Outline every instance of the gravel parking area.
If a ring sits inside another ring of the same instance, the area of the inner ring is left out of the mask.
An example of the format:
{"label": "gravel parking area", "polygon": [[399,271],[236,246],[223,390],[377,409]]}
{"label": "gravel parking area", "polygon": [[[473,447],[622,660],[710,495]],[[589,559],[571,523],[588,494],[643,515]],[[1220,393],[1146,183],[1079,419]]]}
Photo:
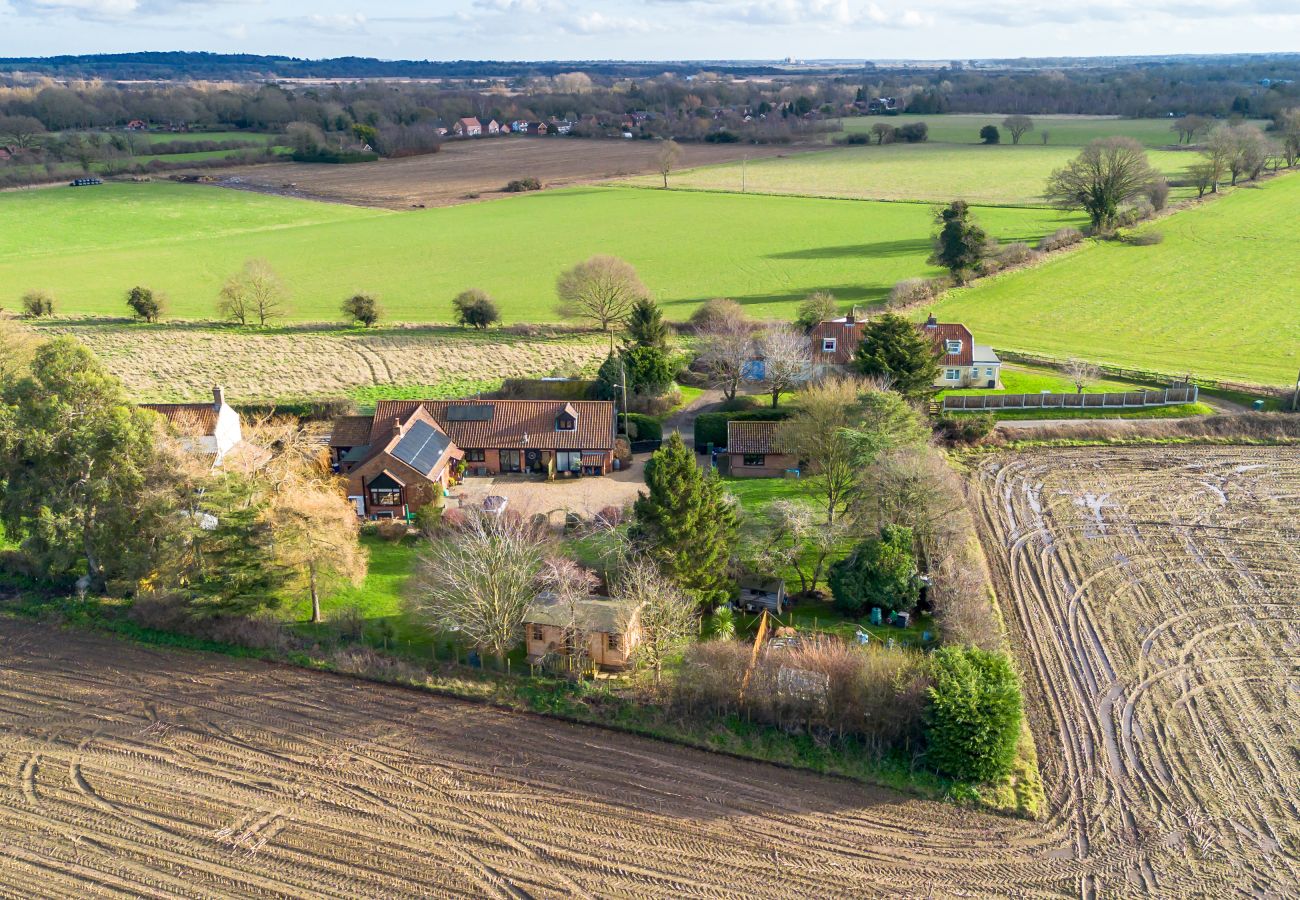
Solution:
{"label": "gravel parking area", "polygon": [[622,507],[632,502],[644,485],[644,466],[650,454],[637,454],[629,468],[602,476],[592,476],[548,482],[537,476],[511,474],[492,477],[472,477],[453,490],[450,508],[481,508],[484,499],[489,496],[502,496],[508,499],[508,508],[529,516],[539,513],[547,514],[555,525],[562,524],[566,512],[574,512],[589,519],[608,506]]}

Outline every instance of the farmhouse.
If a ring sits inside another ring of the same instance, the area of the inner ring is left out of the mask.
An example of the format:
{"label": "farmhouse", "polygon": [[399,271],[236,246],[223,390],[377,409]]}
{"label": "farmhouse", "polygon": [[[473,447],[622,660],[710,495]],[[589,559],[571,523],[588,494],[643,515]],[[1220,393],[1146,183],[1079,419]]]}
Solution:
{"label": "farmhouse", "polygon": [[483,126],[483,130],[486,134],[494,136],[500,134],[503,126],[494,119],[492,119]]}
{"label": "farmhouse", "polygon": [[730,475],[738,477],[782,476],[787,470],[798,469],[798,460],[796,456],[778,447],[776,439],[779,423],[774,421],[728,421],[727,426],[727,451],[730,463]]}
{"label": "farmhouse", "polygon": [[607,474],[612,468],[615,437],[614,403],[606,401],[516,400],[418,401],[380,401],[372,417],[347,416],[337,420],[331,440],[331,456],[348,480],[348,490],[360,516],[373,519],[407,515],[437,498],[460,475],[533,474],[549,478]]}
{"label": "farmhouse", "polygon": [[[940,369],[934,384],[939,388],[983,388],[996,389],[1000,384],[1001,361],[991,347],[974,343],[972,332],[962,323],[939,323],[932,314],[926,322],[918,326],[933,342]],[[844,317],[818,323],[810,332],[812,361],[815,370],[822,372],[846,368],[853,362],[866,322],[850,314]]]}
{"label": "farmhouse", "polygon": [[147,130],[147,123],[143,120],[137,118],[129,121],[126,126],[126,129],[130,131],[142,131]]}
{"label": "farmhouse", "polygon": [[529,122],[527,125],[527,129],[526,133],[532,135],[543,136],[547,135],[549,130],[545,122]]}
{"label": "farmhouse", "polygon": [[192,452],[214,456],[214,465],[219,465],[226,455],[242,443],[242,424],[239,414],[225,401],[224,390],[221,386],[214,386],[212,403],[141,404],[141,408],[150,410],[162,416],[181,437],[186,449]]}
{"label": "farmhouse", "polygon": [[542,662],[547,656],[572,657],[577,649],[574,643],[586,634],[587,653],[595,666],[605,669],[620,670],[629,667],[633,650],[641,641],[643,634],[640,618],[640,605],[593,595],[570,603],[550,593],[539,594],[524,618],[525,641],[528,660],[533,663]]}
{"label": "farmhouse", "polygon": [[479,120],[475,117],[465,117],[457,120],[452,127],[452,133],[458,137],[476,137],[483,135],[483,127]]}

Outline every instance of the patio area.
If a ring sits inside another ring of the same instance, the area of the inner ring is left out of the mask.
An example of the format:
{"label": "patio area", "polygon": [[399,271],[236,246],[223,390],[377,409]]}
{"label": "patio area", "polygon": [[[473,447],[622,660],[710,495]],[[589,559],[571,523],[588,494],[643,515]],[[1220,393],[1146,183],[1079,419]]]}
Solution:
{"label": "patio area", "polygon": [[565,513],[574,512],[588,520],[607,507],[622,507],[632,502],[644,485],[644,466],[650,454],[636,454],[630,467],[601,476],[588,476],[547,481],[541,476],[522,474],[509,474],[486,477],[469,477],[461,484],[452,489],[447,508],[482,508],[484,500],[490,496],[506,497],[508,503],[506,508],[526,516],[545,513],[555,525],[563,524]]}

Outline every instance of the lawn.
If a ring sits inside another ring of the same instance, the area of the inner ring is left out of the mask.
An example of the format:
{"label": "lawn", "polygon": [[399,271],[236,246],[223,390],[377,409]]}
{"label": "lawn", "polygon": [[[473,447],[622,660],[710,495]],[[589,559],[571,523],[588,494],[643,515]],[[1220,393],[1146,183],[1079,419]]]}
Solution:
{"label": "lawn", "polygon": [[[1193,403],[1125,410],[1121,408],[1107,409],[1026,409],[990,410],[997,420],[1039,420],[1090,419],[1094,420],[1115,419],[1171,419],[1213,414],[1215,410],[1205,403]],[[954,410],[953,414],[962,415],[962,411]],[[971,413],[980,412],[972,409]]]}
{"label": "lawn", "polygon": [[[791,316],[796,302],[813,290],[831,290],[844,302],[868,303],[882,299],[897,280],[937,272],[925,261],[930,252],[931,210],[921,205],[676,192],[607,187],[559,190],[486,203],[402,212],[303,201],[199,185],[122,183],[87,189],[54,188],[0,195],[0,214],[18,226],[0,231],[0,280],[10,306],[25,289],[42,288],[53,292],[59,313],[123,315],[123,295],[136,283],[167,292],[175,317],[212,317],[222,281],[248,258],[264,258],[278,270],[291,290],[290,315],[298,321],[335,320],[342,299],[359,289],[378,293],[391,321],[448,321],[452,296],[473,285],[493,294],[507,322],[554,320],[554,280],[562,270],[593,254],[606,253],[630,259],[672,320],[682,320],[709,297],[732,297],[758,316]],[[984,208],[975,211],[987,231],[1004,241],[1031,240],[1080,218],[1055,211]]]}
{"label": "lawn", "polygon": [[[978,389],[953,389],[942,391],[936,396],[940,399],[945,396],[1035,393],[1046,391],[1057,393],[1076,393],[1075,385],[1060,371],[1043,367],[1003,365],[1001,376],[1003,388],[998,390]],[[1144,387],[1156,387],[1156,384],[1145,384],[1108,378],[1100,378],[1085,388],[1084,393],[1098,393],[1140,390]]]}
{"label": "lawn", "polygon": [[[1021,138],[1022,145],[1042,145],[1042,131],[1049,133],[1048,146],[1082,147],[1094,139],[1113,136],[1131,137],[1150,148],[1176,144],[1179,136],[1171,129],[1171,119],[1127,119],[1101,116],[1031,115],[1035,129]],[[842,119],[845,133],[867,132],[878,122],[899,126],[921,121],[927,124],[930,142],[969,144],[979,143],[979,130],[990,123],[1000,128],[1002,142],[1011,145],[1011,136],[1001,124],[1007,116],[1002,114],[963,114],[917,115],[906,114],[893,117],[870,116]]]}
{"label": "lawn", "polygon": [[1143,227],[1165,234],[1162,244],[1142,247],[1116,242],[1095,243],[1035,267],[984,280],[949,294],[933,311],[942,320],[965,322],[980,341],[1002,349],[1036,352],[1057,357],[1077,356],[1124,367],[1269,385],[1293,384],[1300,361],[1300,246],[1295,239],[1296,210],[1300,209],[1300,175],[1291,174],[1234,193]]}
{"label": "lawn", "polygon": [[[1051,172],[1067,163],[1079,152],[1077,147],[1031,145],[967,146],[939,143],[856,146],[791,154],[787,156],[753,160],[745,164],[732,162],[682,171],[669,178],[673,189],[729,191],[756,193],[905,201],[944,202],[958,198],[984,204],[1043,206],[1042,190]],[[1171,177],[1178,177],[1197,156],[1184,151],[1149,151],[1150,163]],[[652,187],[659,176],[639,176],[627,182]],[[1192,195],[1191,188],[1178,188],[1172,193],[1175,199]]]}

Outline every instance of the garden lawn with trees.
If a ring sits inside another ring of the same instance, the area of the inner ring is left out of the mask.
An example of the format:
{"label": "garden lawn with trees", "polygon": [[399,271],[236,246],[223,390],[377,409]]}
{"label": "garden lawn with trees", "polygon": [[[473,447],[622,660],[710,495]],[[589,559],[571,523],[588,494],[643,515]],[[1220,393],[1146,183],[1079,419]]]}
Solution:
{"label": "garden lawn with trees", "polygon": [[[198,185],[108,184],[88,190],[52,189],[0,195],[0,214],[25,226],[0,234],[0,281],[13,289],[6,308],[30,288],[50,291],[59,314],[122,316],[124,294],[141,283],[170,297],[170,316],[214,319],[221,285],[250,259],[265,259],[287,287],[286,314],[290,321],[337,320],[342,300],[360,292],[380,297],[388,322],[450,321],[452,298],[473,287],[491,295],[505,323],[556,321],[556,280],[560,273],[599,253],[619,257],[633,265],[669,320],[682,321],[710,297],[732,297],[754,316],[792,318],[796,304],[814,290],[830,290],[843,304],[879,302],[899,279],[937,274],[929,264],[931,216],[924,206],[599,188],[573,189],[521,196],[505,201],[398,213],[275,197]],[[1080,217],[1055,210],[975,209],[982,227],[1002,241],[1033,241]],[[564,222],[563,228],[538,226],[542,222]]]}

